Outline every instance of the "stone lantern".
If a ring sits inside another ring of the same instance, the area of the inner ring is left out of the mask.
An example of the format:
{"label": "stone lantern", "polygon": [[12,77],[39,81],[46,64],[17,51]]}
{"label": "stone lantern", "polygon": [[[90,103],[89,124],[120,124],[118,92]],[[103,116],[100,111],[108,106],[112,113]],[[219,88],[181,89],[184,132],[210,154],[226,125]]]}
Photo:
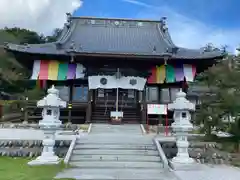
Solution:
{"label": "stone lantern", "polygon": [[172,162],[179,163],[191,163],[196,162],[191,158],[189,156],[188,149],[189,145],[188,138],[188,133],[193,130],[193,126],[190,121],[191,119],[191,111],[195,111],[195,104],[192,103],[186,99],[186,93],[185,93],[181,91],[176,94],[176,99],[173,103],[168,105],[168,109],[171,111],[175,111],[174,112],[173,116],[174,122],[172,125],[172,130],[173,128],[174,135],[176,138],[176,143],[178,150],[177,156],[173,158]]}
{"label": "stone lantern", "polygon": [[66,106],[66,102],[61,100],[59,97],[59,91],[53,86],[49,89],[48,90],[48,95],[41,100],[37,102],[37,107],[43,108],[42,113],[42,117],[43,119],[39,121],[39,125],[41,130],[43,130],[44,134],[43,145],[43,150],[41,156],[40,156],[35,160],[29,162],[28,164],[31,165],[52,164],[57,164],[60,162],[58,156],[56,156],[54,152],[55,138],[55,134],[57,130],[59,130],[62,123],[59,119],[60,113],[60,108],[65,108]]}

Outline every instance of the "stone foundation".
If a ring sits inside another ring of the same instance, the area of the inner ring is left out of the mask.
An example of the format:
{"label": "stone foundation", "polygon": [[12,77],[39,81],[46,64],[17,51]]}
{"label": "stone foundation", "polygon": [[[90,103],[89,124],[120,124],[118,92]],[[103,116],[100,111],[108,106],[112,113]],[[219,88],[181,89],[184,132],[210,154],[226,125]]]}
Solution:
{"label": "stone foundation", "polygon": [[[33,158],[41,155],[42,150],[43,146],[42,145],[42,141],[38,140],[0,140],[0,156],[19,157],[26,157]],[[61,158],[65,157],[66,154],[71,143],[71,142],[72,141],[68,140],[63,141],[57,140],[55,144],[54,150],[57,156]]]}
{"label": "stone foundation", "polygon": [[[189,156],[194,159],[198,162],[204,164],[230,164],[231,158],[229,154],[224,152],[222,152],[220,151],[217,143],[195,142],[191,142],[190,140],[189,152]],[[174,158],[177,154],[177,150],[176,143],[174,142],[160,142],[161,145],[163,150],[164,151],[166,156],[169,160]]]}

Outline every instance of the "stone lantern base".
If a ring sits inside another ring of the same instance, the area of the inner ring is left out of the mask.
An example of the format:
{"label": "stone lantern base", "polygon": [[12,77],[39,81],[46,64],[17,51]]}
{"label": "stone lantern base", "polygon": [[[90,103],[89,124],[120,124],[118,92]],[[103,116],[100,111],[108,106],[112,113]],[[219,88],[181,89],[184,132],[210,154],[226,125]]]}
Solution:
{"label": "stone lantern base", "polygon": [[48,152],[44,153],[40,156],[36,158],[36,159],[29,162],[28,161],[28,165],[34,166],[35,165],[50,165],[59,164],[61,160],[60,159],[59,157],[51,153],[46,153]]}
{"label": "stone lantern base", "polygon": [[177,156],[173,158],[172,161],[173,163],[184,164],[189,164],[197,162],[192,158],[185,156],[187,157]]}

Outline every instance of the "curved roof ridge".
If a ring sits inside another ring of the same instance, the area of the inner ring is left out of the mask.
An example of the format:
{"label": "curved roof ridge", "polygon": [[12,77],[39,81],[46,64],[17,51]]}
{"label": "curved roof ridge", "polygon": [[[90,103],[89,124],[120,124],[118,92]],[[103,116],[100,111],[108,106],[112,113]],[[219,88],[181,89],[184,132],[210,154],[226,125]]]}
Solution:
{"label": "curved roof ridge", "polygon": [[159,24],[157,24],[157,30],[159,34],[164,41],[165,43],[166,41],[166,44],[170,47],[172,47],[172,45],[165,36],[162,32],[162,31],[159,26]]}
{"label": "curved roof ridge", "polygon": [[62,44],[66,43],[70,38],[76,27],[76,21],[72,21],[71,23],[72,23],[69,27],[69,29],[67,26],[68,29],[64,37],[61,38],[63,39],[61,39],[58,41],[56,41]]}
{"label": "curved roof ridge", "polygon": [[173,47],[177,47],[173,41],[170,34],[168,30],[164,33],[166,33],[165,36],[167,36],[167,39],[169,42]]}
{"label": "curved roof ridge", "polygon": [[68,28],[66,23],[65,23],[62,31],[59,37],[56,42],[61,42],[61,40],[65,37],[69,30],[69,28]]}

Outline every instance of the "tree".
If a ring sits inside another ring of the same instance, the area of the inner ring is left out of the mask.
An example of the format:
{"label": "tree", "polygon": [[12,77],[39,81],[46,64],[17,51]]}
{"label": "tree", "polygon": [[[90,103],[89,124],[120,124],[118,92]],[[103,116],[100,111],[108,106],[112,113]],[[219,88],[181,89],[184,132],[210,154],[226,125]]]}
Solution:
{"label": "tree", "polygon": [[27,81],[22,81],[23,79],[27,79],[28,70],[27,72],[15,59],[14,57],[4,51],[3,47],[5,42],[8,42],[18,44],[37,44],[56,41],[57,39],[60,35],[62,31],[62,29],[56,29],[54,30],[52,35],[48,36],[40,35],[36,32],[21,28],[16,27],[12,28],[7,28],[7,27],[3,29],[0,29],[0,72],[1,86],[1,90],[3,90],[9,92],[21,92],[25,91],[25,87],[30,89],[31,85],[30,84],[29,86]]}
{"label": "tree", "polygon": [[53,42],[57,41],[57,40],[61,34],[62,33],[62,29],[58,28],[54,29],[54,30],[51,36],[46,36],[45,39],[46,42]]}
{"label": "tree", "polygon": [[21,80],[28,78],[27,77],[28,71],[21,66],[11,54],[5,52],[3,48],[5,42],[9,42],[17,44],[33,43],[34,44],[43,42],[42,37],[40,36],[35,32],[24,29],[16,28],[6,28],[1,30],[0,31],[0,75],[1,91],[12,92],[10,93],[17,92],[23,92],[27,86],[26,87],[26,82]]}
{"label": "tree", "polygon": [[[240,80],[240,56],[225,55],[227,56],[215,65],[204,72],[198,76],[195,84],[206,86],[208,86],[208,92],[207,92],[201,96],[201,105],[197,111],[196,120],[196,124],[203,124],[204,130],[207,136],[211,135],[212,129],[214,128],[225,131],[228,129],[229,132],[233,134],[233,139],[236,145],[236,149],[240,149],[239,145],[240,141]],[[235,118],[235,122],[230,124],[229,128],[226,128],[226,123],[223,122],[223,117],[230,116]]]}
{"label": "tree", "polygon": [[6,32],[12,35],[18,40],[20,44],[24,44],[26,43],[31,44],[35,44],[44,43],[45,41],[45,40],[44,36],[40,35],[36,32],[25,29],[20,28],[16,27],[12,28],[7,28],[7,27],[3,30]]}

